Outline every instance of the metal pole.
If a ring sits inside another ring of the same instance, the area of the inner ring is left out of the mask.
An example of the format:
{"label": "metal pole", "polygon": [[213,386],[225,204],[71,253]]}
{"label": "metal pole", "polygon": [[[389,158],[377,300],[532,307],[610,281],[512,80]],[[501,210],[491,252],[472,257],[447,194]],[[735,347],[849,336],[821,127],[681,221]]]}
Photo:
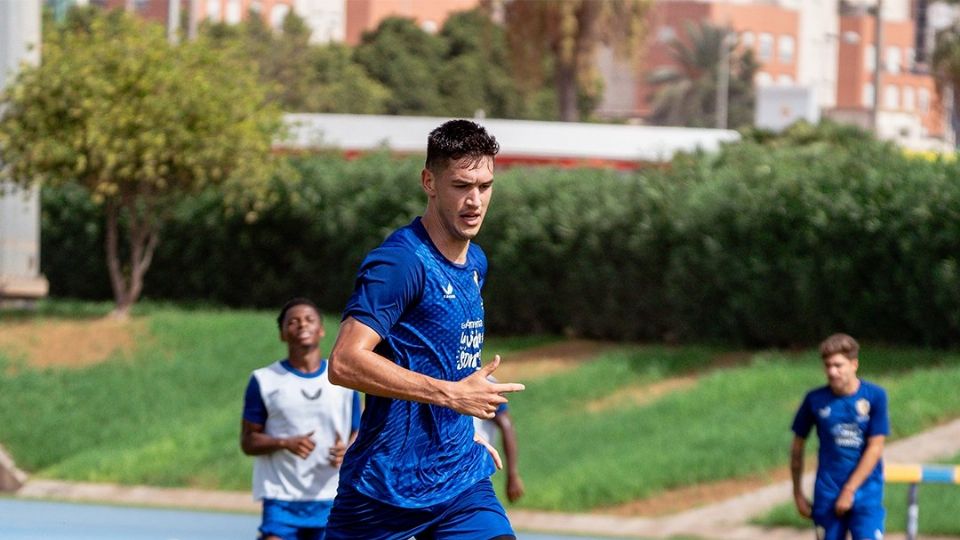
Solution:
{"label": "metal pole", "polygon": [[882,58],[883,36],[883,22],[882,18],[883,4],[883,0],[877,0],[875,18],[875,69],[873,75],[874,96],[873,105],[871,113],[871,127],[875,135],[879,137],[879,113],[881,94],[881,79],[880,74],[883,68]]}
{"label": "metal pole", "polygon": [[909,485],[908,497],[906,535],[906,540],[916,540],[918,531],[919,512],[918,495],[918,483],[913,483]]}
{"label": "metal pole", "polygon": [[199,21],[199,15],[198,11],[199,7],[199,2],[196,0],[188,0],[188,26],[187,39],[191,41],[195,40],[197,36]]}
{"label": "metal pole", "polygon": [[176,44],[179,39],[180,17],[180,8],[181,0],[168,0],[167,34],[168,40],[171,44]]}
{"label": "metal pole", "polygon": [[717,129],[726,129],[728,120],[729,81],[730,73],[730,54],[728,42],[729,35],[725,30],[720,42],[720,51],[718,65],[718,80],[716,94],[716,125]]}

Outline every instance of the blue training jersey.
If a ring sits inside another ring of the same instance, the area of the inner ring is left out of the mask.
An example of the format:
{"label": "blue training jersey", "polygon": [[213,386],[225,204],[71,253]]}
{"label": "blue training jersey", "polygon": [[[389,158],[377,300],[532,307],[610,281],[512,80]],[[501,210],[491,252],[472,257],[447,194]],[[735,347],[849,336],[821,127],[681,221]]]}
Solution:
{"label": "blue training jersey", "polygon": [[[481,368],[481,351],[484,333],[484,315],[481,291],[487,271],[486,257],[478,246],[470,244],[465,265],[455,264],[446,259],[433,244],[419,219],[396,231],[364,260],[358,273],[354,291],[343,314],[344,319],[352,317],[377,332],[382,339],[375,351],[404,368],[441,380],[458,381]],[[450,499],[494,472],[495,467],[484,447],[474,442],[473,419],[445,407],[367,395],[358,438],[348,451],[341,469],[341,482],[376,500],[401,507],[416,508],[430,506]]]}
{"label": "blue training jersey", "polygon": [[[796,414],[791,430],[798,436],[805,439],[815,425],[819,441],[818,464],[814,495],[814,510],[832,507],[842,488],[860,461],[869,438],[878,435],[890,435],[886,392],[880,386],[861,380],[859,389],[852,395],[840,396],[833,393],[829,386],[820,387],[808,393]],[[882,500],[883,476],[881,459],[855,495],[855,506],[861,502],[879,504]]]}

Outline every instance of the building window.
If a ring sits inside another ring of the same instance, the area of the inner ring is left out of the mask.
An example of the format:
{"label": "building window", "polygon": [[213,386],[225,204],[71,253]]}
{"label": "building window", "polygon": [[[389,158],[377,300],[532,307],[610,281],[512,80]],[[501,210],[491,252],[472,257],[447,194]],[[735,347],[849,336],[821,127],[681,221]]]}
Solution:
{"label": "building window", "polygon": [[782,86],[788,86],[793,84],[793,79],[790,75],[782,74],[777,77],[777,83]]}
{"label": "building window", "polygon": [[772,76],[768,73],[764,72],[758,72],[755,76],[755,82],[757,86],[768,86],[772,84],[773,80]]}
{"label": "building window", "polygon": [[755,37],[753,33],[749,31],[746,31],[741,34],[741,44],[744,48],[748,49],[752,49],[754,47]]}
{"label": "building window", "polygon": [[215,22],[219,22],[222,20],[221,5],[220,0],[207,0],[206,5],[206,15],[207,19]]}
{"label": "building window", "polygon": [[420,26],[423,31],[428,34],[436,34],[439,29],[437,22],[433,20],[428,19],[421,22]]}
{"label": "building window", "polygon": [[865,107],[872,107],[874,103],[874,89],[873,84],[868,83],[863,86],[862,95],[862,105]]}
{"label": "building window", "polygon": [[884,88],[884,108],[890,110],[898,110],[900,107],[899,87],[892,85],[886,85]]}
{"label": "building window", "polygon": [[930,108],[930,95],[929,91],[925,88],[921,88],[918,92],[918,107],[921,113],[925,114],[929,112]]}
{"label": "building window", "polygon": [[876,69],[876,65],[875,48],[872,43],[865,47],[864,52],[864,65],[865,69],[868,73],[872,73]]}
{"label": "building window", "polygon": [[758,59],[762,62],[769,62],[773,57],[774,38],[773,38],[772,34],[766,33],[760,33],[758,39]]}
{"label": "building window", "polygon": [[909,86],[904,86],[902,91],[903,97],[903,108],[908,111],[913,111],[916,106],[916,101],[915,92],[913,88]]}
{"label": "building window", "polygon": [[795,48],[795,42],[793,37],[788,35],[781,35],[778,40],[778,56],[780,64],[792,64],[794,60]]}
{"label": "building window", "polygon": [[225,17],[224,19],[227,24],[236,24],[240,22],[242,17],[241,4],[240,0],[228,0],[226,7]]}
{"label": "building window", "polygon": [[901,71],[902,61],[901,51],[899,47],[891,46],[887,48],[885,58],[885,70],[890,73],[898,73]]}
{"label": "building window", "polygon": [[911,71],[914,69],[916,61],[916,54],[915,49],[911,48],[906,48],[905,53],[904,66],[906,70]]}

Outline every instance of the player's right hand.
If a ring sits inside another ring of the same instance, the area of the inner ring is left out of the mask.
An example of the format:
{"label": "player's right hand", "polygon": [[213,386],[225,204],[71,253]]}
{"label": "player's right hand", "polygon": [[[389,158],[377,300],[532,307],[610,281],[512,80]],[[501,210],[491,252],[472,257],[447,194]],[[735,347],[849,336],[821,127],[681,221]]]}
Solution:
{"label": "player's right hand", "polygon": [[317,445],[311,438],[314,432],[312,431],[307,434],[291,437],[284,439],[284,448],[301,458],[306,459]]}
{"label": "player's right hand", "polygon": [[812,506],[810,502],[804,495],[800,494],[794,496],[795,503],[798,513],[803,517],[808,519],[812,518]]}
{"label": "player's right hand", "polygon": [[498,383],[492,382],[487,378],[498,368],[500,361],[500,356],[496,354],[493,361],[467,377],[455,383],[455,391],[451,399],[451,408],[462,414],[473,416],[483,419],[492,419],[500,405],[508,401],[502,394],[522,391],[526,388],[521,383]]}

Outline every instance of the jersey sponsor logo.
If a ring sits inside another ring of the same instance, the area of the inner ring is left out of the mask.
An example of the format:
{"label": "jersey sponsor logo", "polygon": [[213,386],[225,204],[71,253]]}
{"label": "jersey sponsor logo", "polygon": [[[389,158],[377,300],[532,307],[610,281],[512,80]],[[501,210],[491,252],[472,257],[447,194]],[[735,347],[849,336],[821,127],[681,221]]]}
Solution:
{"label": "jersey sponsor logo", "polygon": [[831,410],[830,406],[826,406],[818,410],[818,413],[821,418],[827,418],[830,416]]}
{"label": "jersey sponsor logo", "polygon": [[456,297],[453,286],[449,281],[447,285],[441,288],[443,292],[443,299],[455,299]]}
{"label": "jersey sponsor logo", "polygon": [[831,434],[833,435],[835,444],[839,447],[852,448],[860,448],[863,444],[863,434],[858,424],[854,423],[839,423],[831,428]]}
{"label": "jersey sponsor logo", "polygon": [[318,388],[314,394],[309,394],[306,390],[301,388],[300,392],[303,396],[305,398],[312,401],[317,399],[321,396],[323,388]]}

